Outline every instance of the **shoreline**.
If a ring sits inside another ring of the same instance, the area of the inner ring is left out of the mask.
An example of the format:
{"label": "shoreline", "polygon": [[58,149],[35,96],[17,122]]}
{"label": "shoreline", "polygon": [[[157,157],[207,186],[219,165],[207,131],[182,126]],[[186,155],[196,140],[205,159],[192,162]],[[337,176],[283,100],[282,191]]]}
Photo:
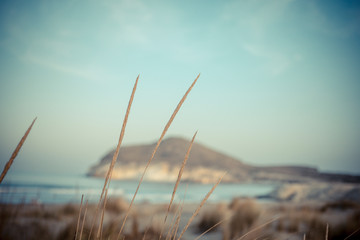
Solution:
{"label": "shoreline", "polygon": [[[250,197],[262,202],[284,202],[323,201],[327,201],[348,200],[356,202],[360,202],[360,184],[345,183],[310,182],[312,183],[287,183],[283,184],[277,183],[226,184],[220,184],[209,199],[208,201],[215,203],[217,202],[228,201],[236,197]],[[98,187],[91,186],[88,190],[86,186],[81,187],[83,188],[57,186],[43,188],[37,185],[4,185],[0,187],[1,196],[0,203],[36,203],[53,204],[80,203],[82,192],[85,192],[84,197],[91,203],[98,202],[100,191],[101,193],[100,183]],[[135,202],[136,203],[148,202],[154,204],[166,204],[170,199],[171,193],[173,189],[173,184],[152,182],[143,182]],[[200,202],[212,185],[195,184],[187,185],[184,184],[179,186],[175,199],[180,200],[186,191],[185,203],[189,203]],[[131,200],[133,195],[133,190],[137,184],[136,180],[131,182],[117,182],[118,186],[113,186],[109,192],[109,197]]]}

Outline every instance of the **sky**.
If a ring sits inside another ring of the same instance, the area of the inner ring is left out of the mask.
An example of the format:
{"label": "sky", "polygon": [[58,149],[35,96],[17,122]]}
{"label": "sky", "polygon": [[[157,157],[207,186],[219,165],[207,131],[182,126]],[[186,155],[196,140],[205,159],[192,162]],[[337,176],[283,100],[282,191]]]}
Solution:
{"label": "sky", "polygon": [[196,141],[249,164],[265,166],[270,165],[297,165],[315,167],[322,171],[360,174],[360,5],[358,1],[307,0],[181,1],[130,0],[124,1],[67,0],[61,1],[12,1],[2,0],[0,6],[0,166],[4,166],[27,128],[36,116],[37,121],[12,167],[11,172],[84,173],[112,148],[116,146],[132,88],[136,78],[140,74],[138,85],[123,143],[125,145],[153,143],[157,140],[181,97],[199,73],[200,77],[169,130],[167,136],[179,136],[190,140],[198,130]]}

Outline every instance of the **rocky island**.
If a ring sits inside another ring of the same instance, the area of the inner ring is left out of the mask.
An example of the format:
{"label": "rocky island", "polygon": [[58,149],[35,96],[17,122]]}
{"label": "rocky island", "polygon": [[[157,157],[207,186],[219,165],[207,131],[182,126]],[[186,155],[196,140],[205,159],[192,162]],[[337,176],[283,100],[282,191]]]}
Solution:
{"label": "rocky island", "polygon": [[[320,182],[335,182],[360,183],[360,176],[356,176],[341,174],[320,173],[316,168],[297,166],[254,166],[243,162],[237,159],[216,151],[199,143],[194,143],[186,166],[182,178],[183,181],[206,183],[214,183],[225,171],[227,173],[222,182],[240,183],[249,182],[268,182],[291,183],[307,183],[315,181]],[[161,144],[156,155],[147,172],[145,179],[151,181],[175,181],[180,167],[190,142],[182,138],[171,137],[164,140]],[[152,152],[157,142],[151,144],[145,145],[126,146],[121,148],[119,154],[113,173],[113,179],[139,179]],[[99,163],[91,167],[88,172],[88,176],[99,177],[105,177],[107,171],[113,156],[115,150],[111,150],[101,159]]]}

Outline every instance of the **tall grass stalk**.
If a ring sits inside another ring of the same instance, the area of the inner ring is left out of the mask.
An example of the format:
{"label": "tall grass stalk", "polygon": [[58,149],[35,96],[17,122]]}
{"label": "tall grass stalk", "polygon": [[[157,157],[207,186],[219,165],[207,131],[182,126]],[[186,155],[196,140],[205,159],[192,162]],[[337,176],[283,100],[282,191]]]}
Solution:
{"label": "tall grass stalk", "polygon": [[173,229],[174,227],[174,232],[170,234],[174,235],[173,236],[173,240],[177,239],[176,238],[177,233],[180,225],[180,222],[183,210],[183,206],[184,202],[183,202],[179,212],[178,212],[175,223]]}
{"label": "tall grass stalk", "polygon": [[103,202],[103,211],[102,211],[100,223],[98,229],[97,237],[98,239],[102,239],[102,234],[103,224],[105,212],[106,204],[107,200],[106,202],[108,192],[108,188],[107,190],[106,188],[105,195]]}
{"label": "tall grass stalk", "polygon": [[224,176],[225,176],[226,172],[224,175],[220,177],[216,183],[212,188],[207,194],[202,201],[191,217],[188,221],[187,225],[185,226],[180,235],[178,238],[178,240],[180,240],[183,235],[186,231],[191,223],[198,214],[200,210],[210,196],[213,192],[217,186],[218,186]]}
{"label": "tall grass stalk", "polygon": [[75,240],[76,240],[78,235],[79,231],[80,222],[82,209],[83,199],[84,195],[82,194],[80,206],[78,218],[76,230],[75,236]]}
{"label": "tall grass stalk", "polygon": [[188,187],[188,185],[186,185],[186,186],[183,199],[179,203],[172,220],[166,237],[166,240],[173,238],[175,240],[181,217],[186,196]]}
{"label": "tall grass stalk", "polygon": [[181,214],[182,210],[182,204],[178,204],[177,208],[173,217],[170,224],[165,240],[166,238],[166,240],[171,239],[171,235],[172,237],[175,231],[175,228],[178,217]]}
{"label": "tall grass stalk", "polygon": [[[172,218],[170,222],[169,228],[168,229],[167,234],[165,238],[165,240],[167,240],[169,238],[171,231],[172,233],[173,227],[174,226],[178,213],[179,209],[180,211],[180,205],[182,204],[178,204],[176,208],[175,213]],[[161,236],[162,238],[161,234],[163,233],[164,227],[164,225],[161,230],[160,237],[159,235],[159,240],[160,240]]]}
{"label": "tall grass stalk", "polygon": [[328,222],[326,226],[326,231],[325,240],[328,240],[329,226]]}
{"label": "tall grass stalk", "polygon": [[[279,219],[279,217],[275,217],[277,218],[272,219],[257,227],[251,230],[235,240],[240,240],[244,238],[251,233],[256,231],[266,226],[275,221]],[[304,236],[304,240],[306,238],[305,234]]]}
{"label": "tall grass stalk", "polygon": [[221,220],[212,226],[202,233],[197,237],[193,240],[197,240],[199,239],[207,233],[211,231],[211,230],[215,228],[225,221],[229,219],[230,217],[226,218],[225,218]]}
{"label": "tall grass stalk", "polygon": [[24,143],[32,128],[37,118],[36,116],[35,118],[23,136],[12,154],[9,160],[4,167],[4,168],[0,176],[0,183],[2,182],[5,176],[9,170],[11,166],[12,165],[14,160],[19,152]]}
{"label": "tall grass stalk", "polygon": [[[97,215],[99,210],[100,205],[102,201],[105,190],[106,189],[108,189],[111,180],[112,174],[113,169],[118,156],[121,144],[124,136],[127,123],[129,114],[136,90],[139,78],[139,74],[135,82],[129,102],[123,122],[121,131],[117,147],[113,156],[113,158],[108,170],[105,180],[101,195],[95,212],[95,216],[92,222],[88,240],[89,239],[90,240],[93,228],[97,219]],[[105,209],[102,210],[105,211]]]}
{"label": "tall grass stalk", "polygon": [[196,131],[191,141],[186,154],[184,158],[183,162],[178,174],[177,180],[175,184],[170,202],[164,219],[164,223],[161,231],[159,240],[162,238],[162,235],[164,227],[165,226],[169,211],[170,211],[175,195],[180,181],[186,164],[189,157],[190,152],[196,136],[197,134],[197,132]]}
{"label": "tall grass stalk", "polygon": [[88,201],[87,199],[85,206],[84,214],[82,222],[81,230],[80,231],[79,240],[83,239],[82,238],[82,236],[83,232],[86,219],[86,217],[88,206]]}
{"label": "tall grass stalk", "polygon": [[360,231],[360,227],[357,229],[344,239],[345,240],[347,240],[348,239],[359,231]]}
{"label": "tall grass stalk", "polygon": [[119,232],[118,235],[117,239],[119,239],[124,227],[131,208],[135,199],[140,186],[143,180],[145,174],[159,147],[161,142],[170,126],[185,100],[188,95],[197,81],[200,75],[201,74],[199,74],[188,89],[178,104],[169,120],[164,129],[154,149],[150,158],[147,163],[143,172],[140,180],[132,199],[127,211],[126,212],[124,220]]}

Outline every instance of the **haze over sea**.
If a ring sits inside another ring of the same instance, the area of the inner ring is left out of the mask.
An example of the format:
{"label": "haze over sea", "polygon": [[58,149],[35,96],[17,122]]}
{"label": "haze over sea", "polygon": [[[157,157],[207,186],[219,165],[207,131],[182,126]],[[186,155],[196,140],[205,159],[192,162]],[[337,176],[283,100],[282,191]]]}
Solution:
{"label": "haze over sea", "polygon": [[[24,173],[20,174],[10,174],[1,186],[0,184],[0,191],[1,195],[0,202],[20,203],[24,202],[28,203],[32,202],[45,203],[79,203],[81,199],[81,195],[84,194],[84,198],[95,203],[99,200],[100,193],[104,184],[104,179],[87,177],[83,175],[43,175],[35,174]],[[267,194],[274,189],[275,184],[231,184],[221,183],[210,197],[209,201],[229,201],[235,197],[254,197]],[[136,198],[136,202],[165,203],[169,203],[175,182],[150,182],[144,181],[140,187],[139,192]],[[211,188],[212,184],[180,183],[175,201],[180,201],[185,197],[185,202],[192,203],[199,203]],[[137,180],[112,180],[108,196],[121,197],[129,201],[132,197],[138,184]]]}

